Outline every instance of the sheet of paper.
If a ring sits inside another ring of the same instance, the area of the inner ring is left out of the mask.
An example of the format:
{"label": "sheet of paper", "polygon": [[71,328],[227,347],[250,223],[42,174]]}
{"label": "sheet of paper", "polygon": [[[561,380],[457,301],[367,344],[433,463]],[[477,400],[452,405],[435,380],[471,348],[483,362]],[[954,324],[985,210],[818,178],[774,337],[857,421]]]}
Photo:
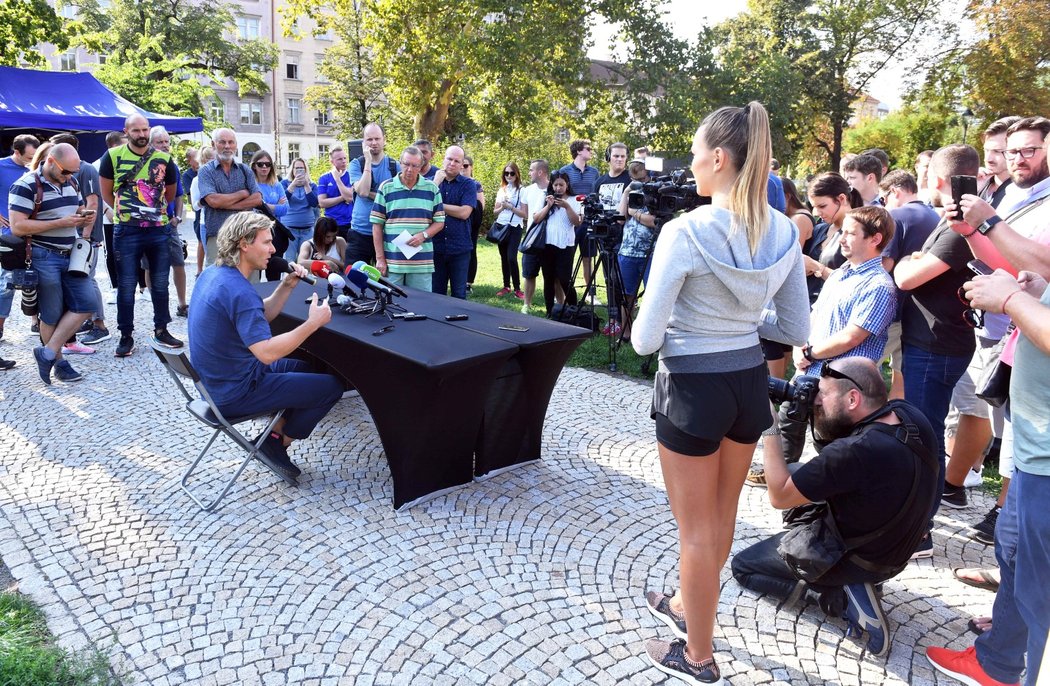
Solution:
{"label": "sheet of paper", "polygon": [[409,260],[420,251],[421,247],[414,247],[408,244],[408,242],[414,235],[405,230],[400,234],[394,238],[393,243]]}

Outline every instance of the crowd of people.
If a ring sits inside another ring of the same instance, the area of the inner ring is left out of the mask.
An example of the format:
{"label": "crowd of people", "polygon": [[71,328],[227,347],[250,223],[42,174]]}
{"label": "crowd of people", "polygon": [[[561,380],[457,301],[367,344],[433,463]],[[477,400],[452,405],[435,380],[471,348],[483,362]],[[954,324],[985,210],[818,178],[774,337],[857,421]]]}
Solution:
{"label": "crowd of people", "polygon": [[[528,313],[542,274],[545,311],[579,302],[572,269],[577,253],[585,283],[594,285],[596,244],[578,196],[592,196],[623,225],[616,251],[621,297],[609,292],[607,336],[628,333],[638,354],[660,353],[651,408],[660,461],[680,539],[680,589],[645,593],[646,606],[678,639],[647,641],[645,652],[657,668],[691,683],[722,683],[713,648],[720,571],[730,556],[739,496],[744,483],[767,488],[772,506],[787,510],[788,529],[734,556],[732,574],[742,586],[794,602],[805,596],[867,637],[867,650],[883,656],[891,643],[879,587],[914,559],[933,556],[933,518],[940,507],[963,508],[982,461],[998,453],[1003,495],[968,535],[994,548],[998,569],[956,569],[960,582],[997,589],[992,617],[974,618],[975,646],[963,652],[931,647],[926,654],[936,668],[967,683],[995,684],[1035,683],[1050,626],[1050,594],[1037,578],[1050,564],[1050,522],[1039,506],[1050,493],[1050,289],[1049,119],[1013,116],[994,121],[982,134],[983,154],[963,143],[923,152],[912,168],[891,169],[887,153],[873,149],[845,156],[839,170],[806,179],[804,198],[772,158],[768,114],[756,102],[717,110],[703,121],[692,143],[692,176],[708,203],[661,226],[647,208],[627,202],[630,183],[649,180],[643,150],[615,142],[605,148],[606,173],[598,171],[591,141],[572,141],[569,163],[555,170],[546,159],[529,160],[527,181],[515,160],[504,164],[492,211],[503,279],[497,297],[516,296]],[[462,147],[449,145],[438,167],[432,142],[420,139],[391,157],[382,126],[373,122],[362,130],[363,154],[352,160],[341,146],[329,151],[330,169],[314,182],[307,161],[295,159],[282,180],[268,151],[238,162],[235,131],[215,130],[209,147],[188,151],[184,173],[172,157],[168,132],[133,114],[94,164],[81,161],[75,136],[15,137],[12,156],[0,160],[0,227],[32,242],[29,257],[40,282],[23,290],[22,305],[41,341],[33,352],[43,382],[81,380],[67,358],[109,339],[104,296],[96,281],[68,271],[79,239],[103,247],[117,307],[117,358],[133,355],[135,292],[151,294],[154,343],[175,350],[184,344],[170,334],[169,278],[176,285],[176,316],[188,317],[192,359],[224,412],[286,409],[288,397],[313,396],[264,438],[264,462],[289,484],[300,474],[286,452],[293,439],[305,438],[338,399],[341,385],[283,358],[332,316],[326,303],[312,303],[307,321],[289,333],[271,337],[269,326],[297,282],[319,261],[336,273],[361,260],[397,285],[467,298],[477,274],[476,252],[485,194]],[[198,244],[192,303],[186,295],[186,244],[178,234],[187,194]],[[248,284],[263,277],[283,284],[265,301]],[[0,338],[14,290],[0,290]],[[818,456],[802,463],[808,433],[816,440]],[[270,255],[282,255],[293,266],[274,270]],[[782,390],[779,409],[769,402],[771,384]],[[644,280],[647,288],[634,321],[634,300]],[[887,357],[893,378],[888,389],[880,372]],[[748,469],[761,439],[763,465]],[[995,382],[1017,367],[1007,388]]]}

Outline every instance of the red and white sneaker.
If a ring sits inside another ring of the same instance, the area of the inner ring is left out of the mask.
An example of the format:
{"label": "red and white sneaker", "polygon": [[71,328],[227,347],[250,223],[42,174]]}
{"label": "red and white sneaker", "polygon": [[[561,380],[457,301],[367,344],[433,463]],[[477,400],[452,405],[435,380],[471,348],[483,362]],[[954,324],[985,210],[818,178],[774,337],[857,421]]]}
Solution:
{"label": "red and white sneaker", "polygon": [[606,326],[602,329],[601,334],[605,336],[609,336],[616,337],[621,333],[622,329],[617,322],[610,321]]}
{"label": "red and white sneaker", "polygon": [[505,287],[498,291],[494,294],[498,297],[501,297],[511,292],[511,290],[509,287]]}
{"label": "red and white sneaker", "polygon": [[976,658],[975,647],[972,646],[963,651],[956,651],[938,647],[927,647],[926,654],[928,661],[938,670],[952,677],[969,686],[1019,686],[1020,681],[1009,683],[997,681],[986,674]]}
{"label": "red and white sneaker", "polygon": [[63,354],[68,355],[74,354],[87,355],[93,354],[97,351],[94,348],[84,345],[79,342],[73,342],[63,346],[62,350]]}
{"label": "red and white sneaker", "polygon": [[517,291],[514,291],[514,295],[517,299],[522,300],[524,300],[525,296],[524,292],[519,290],[515,290]]}

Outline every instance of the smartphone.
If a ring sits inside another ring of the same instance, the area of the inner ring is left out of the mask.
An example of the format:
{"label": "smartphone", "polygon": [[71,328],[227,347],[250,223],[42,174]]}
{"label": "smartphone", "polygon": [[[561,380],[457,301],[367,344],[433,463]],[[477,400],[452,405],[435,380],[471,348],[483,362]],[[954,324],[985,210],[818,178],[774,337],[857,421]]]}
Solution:
{"label": "smartphone", "polygon": [[962,210],[959,206],[963,195],[978,195],[977,179],[975,176],[963,175],[950,176],[951,190],[953,202],[958,208],[952,218],[959,221],[963,221],[963,215]]}
{"label": "smartphone", "polygon": [[451,314],[444,317],[446,321],[457,321],[468,320],[469,316],[466,314]]}
{"label": "smartphone", "polygon": [[97,212],[94,210],[90,210],[86,209],[78,212],[76,213],[82,216],[92,216]]}
{"label": "smartphone", "polygon": [[524,326],[516,325],[499,325],[497,329],[501,330],[519,332],[525,332],[529,330],[529,328]]}
{"label": "smartphone", "polygon": [[968,268],[978,275],[989,275],[993,273],[993,270],[985,263],[979,259],[974,259],[967,263]]}

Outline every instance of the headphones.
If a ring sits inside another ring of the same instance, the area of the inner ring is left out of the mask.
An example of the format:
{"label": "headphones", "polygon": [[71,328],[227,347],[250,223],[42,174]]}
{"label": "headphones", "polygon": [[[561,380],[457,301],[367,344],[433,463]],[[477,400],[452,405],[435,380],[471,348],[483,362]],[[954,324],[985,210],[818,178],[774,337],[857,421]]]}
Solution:
{"label": "headphones", "polygon": [[604,158],[607,163],[611,163],[611,151],[613,147],[622,147],[627,150],[626,145],[620,142],[614,142],[605,148]]}

